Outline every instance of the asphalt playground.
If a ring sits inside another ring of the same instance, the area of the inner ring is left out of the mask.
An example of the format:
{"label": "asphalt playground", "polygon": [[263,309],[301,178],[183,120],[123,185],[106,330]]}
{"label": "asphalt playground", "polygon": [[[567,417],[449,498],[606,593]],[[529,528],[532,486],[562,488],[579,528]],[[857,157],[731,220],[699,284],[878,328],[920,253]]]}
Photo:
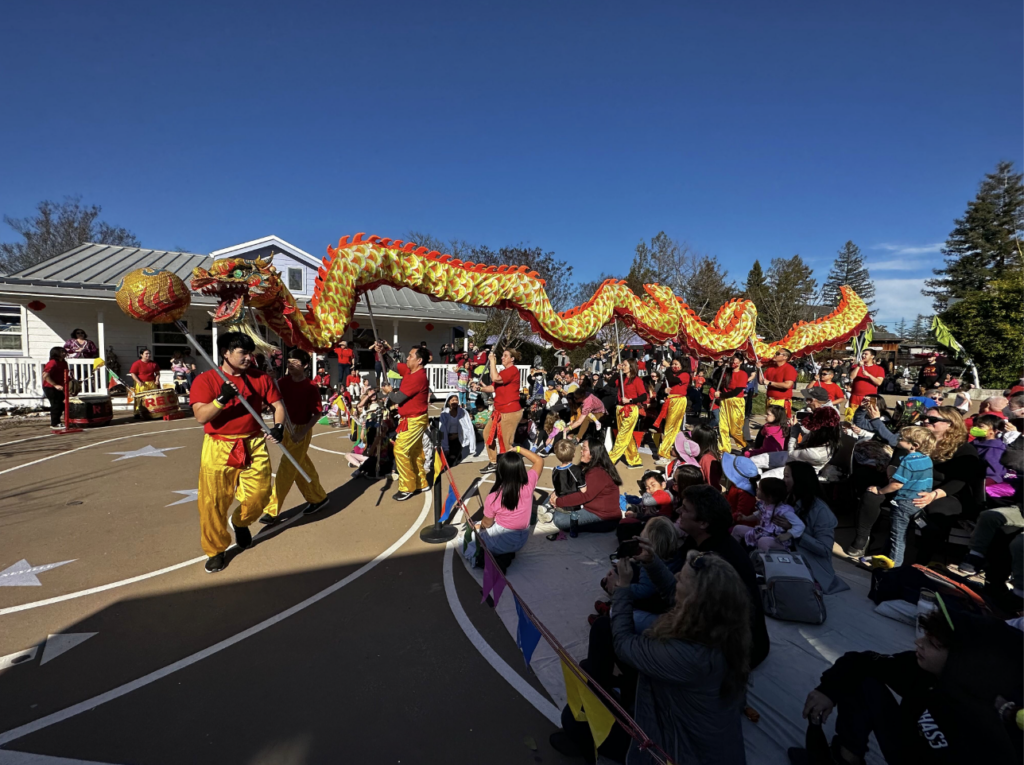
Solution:
{"label": "asphalt playground", "polygon": [[[429,493],[398,504],[389,498],[398,487],[355,479],[342,453],[351,450],[348,432],[317,425],[310,452],[332,504],[312,517],[295,513],[304,501],[294,488],[283,505],[287,520],[271,528],[254,526],[254,546],[232,556],[224,573],[204,572],[195,495],[202,429],[192,420],[141,422],[122,416],[109,426],[66,435],[50,435],[44,419],[0,431],[0,763],[154,765],[192,763],[255,765],[318,763],[385,763],[508,764],[569,762],[547,744],[557,713],[493,610],[480,603],[480,588],[448,548],[421,542],[418,532],[433,519]],[[465,488],[478,473],[480,462],[455,467],[456,480]]]}

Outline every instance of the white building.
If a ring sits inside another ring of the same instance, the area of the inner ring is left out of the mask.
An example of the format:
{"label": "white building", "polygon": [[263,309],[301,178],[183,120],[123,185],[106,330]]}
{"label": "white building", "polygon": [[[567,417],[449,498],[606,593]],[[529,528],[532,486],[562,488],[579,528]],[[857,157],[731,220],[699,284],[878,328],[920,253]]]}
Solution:
{"label": "white building", "polygon": [[[273,235],[203,255],[87,243],[49,260],[0,279],[0,408],[28,406],[44,402],[41,390],[42,369],[52,347],[64,344],[79,327],[97,344],[104,359],[115,353],[124,377],[141,350],[147,347],[164,370],[173,351],[189,349],[186,341],[173,325],[151,325],[131,319],[120,311],[115,301],[116,285],[125,274],[142,267],[172,271],[187,281],[196,266],[208,267],[213,260],[228,257],[270,257],[301,308],[311,298],[320,259]],[[380,287],[369,293],[377,328],[383,339],[406,348],[425,340],[437,360],[442,343],[464,344],[466,324],[485,319],[484,314],[454,303],[438,302],[405,288]],[[357,352],[356,367],[372,371],[372,329],[364,301],[360,302],[346,337]],[[216,334],[208,313],[216,306],[212,299],[193,294],[192,306],[183,318],[189,330],[209,352],[214,347]],[[92,373],[92,361],[69,361],[75,376],[84,381],[83,392],[104,392],[104,372]],[[439,367],[431,372],[437,390],[444,371]],[[337,360],[331,355],[327,360],[336,380]]]}

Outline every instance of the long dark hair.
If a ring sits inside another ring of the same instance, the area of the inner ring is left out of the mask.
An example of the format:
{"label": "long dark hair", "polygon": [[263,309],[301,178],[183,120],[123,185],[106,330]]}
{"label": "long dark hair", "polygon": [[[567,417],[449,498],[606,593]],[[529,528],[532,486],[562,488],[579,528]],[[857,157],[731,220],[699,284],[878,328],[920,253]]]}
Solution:
{"label": "long dark hair", "polygon": [[615,466],[610,459],[602,442],[594,438],[588,438],[586,442],[590,452],[591,458],[589,462],[583,465],[583,473],[585,476],[588,472],[596,467],[602,468],[610,477],[615,485],[622,486],[622,481]]}
{"label": "long dark hair", "polygon": [[840,444],[842,432],[841,427],[837,425],[833,427],[825,426],[820,427],[810,432],[796,448],[798,450],[812,448],[822,446],[826,446],[829,454],[834,454]]}
{"label": "long dark hair", "polygon": [[489,494],[501,491],[501,505],[508,510],[515,510],[518,505],[522,488],[527,485],[527,470],[521,457],[514,450],[500,454],[498,458],[494,484]]}
{"label": "long dark hair", "polygon": [[810,463],[797,461],[789,461],[785,466],[790,472],[793,482],[793,487],[789,496],[789,502],[795,509],[801,520],[805,520],[816,500],[823,499],[818,475]]}
{"label": "long dark hair", "polygon": [[702,425],[695,428],[691,433],[691,438],[700,448],[698,459],[709,453],[713,455],[715,459],[720,459],[720,455],[718,443],[718,435],[715,430],[705,425]]}

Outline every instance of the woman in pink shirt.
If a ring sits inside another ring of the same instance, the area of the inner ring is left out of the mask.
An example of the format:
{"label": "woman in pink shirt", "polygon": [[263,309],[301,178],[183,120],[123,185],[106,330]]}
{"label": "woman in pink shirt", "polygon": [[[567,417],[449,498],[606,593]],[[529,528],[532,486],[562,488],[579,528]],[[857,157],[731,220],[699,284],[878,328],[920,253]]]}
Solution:
{"label": "woman in pink shirt", "polygon": [[[525,544],[529,536],[529,528],[533,504],[533,494],[544,465],[544,458],[515,446],[512,450],[500,454],[497,461],[494,486],[484,502],[484,516],[477,529],[485,545],[493,554],[512,553],[519,551]],[[532,464],[528,471],[523,462],[523,456]]]}

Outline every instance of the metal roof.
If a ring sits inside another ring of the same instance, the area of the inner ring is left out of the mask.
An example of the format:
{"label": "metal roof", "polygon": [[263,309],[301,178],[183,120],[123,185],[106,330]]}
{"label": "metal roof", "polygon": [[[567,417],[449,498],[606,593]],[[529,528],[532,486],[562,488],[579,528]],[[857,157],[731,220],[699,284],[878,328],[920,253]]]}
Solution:
{"label": "metal roof", "polygon": [[[60,297],[113,299],[117,284],[124,275],[136,269],[146,267],[172,271],[184,280],[188,280],[196,266],[208,266],[214,257],[197,254],[87,243],[9,276],[0,276],[0,294],[21,294],[38,296],[41,291]],[[380,286],[369,293],[375,317],[395,319],[444,320],[465,323],[485,320],[486,314],[457,303],[438,301],[407,288]],[[193,293],[193,305],[216,305],[216,300]],[[367,317],[364,299],[356,304],[355,315]]]}

